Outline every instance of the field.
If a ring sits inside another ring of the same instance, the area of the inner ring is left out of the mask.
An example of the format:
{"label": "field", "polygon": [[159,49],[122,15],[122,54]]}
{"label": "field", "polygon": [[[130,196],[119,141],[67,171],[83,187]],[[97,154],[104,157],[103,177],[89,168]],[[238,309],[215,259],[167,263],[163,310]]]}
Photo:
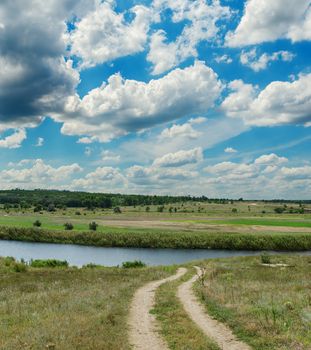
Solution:
{"label": "field", "polygon": [[[131,349],[127,337],[127,318],[130,300],[138,287],[151,280],[159,279],[174,273],[177,267],[167,267],[131,269],[94,267],[86,267],[79,269],[71,267],[49,268],[21,268],[22,264],[15,262],[11,259],[0,259],[0,349],[110,349]],[[236,334],[256,350],[311,349],[311,258],[295,256],[270,256],[271,264],[282,263],[288,265],[271,267],[262,265],[261,257],[255,257],[199,261],[195,264],[206,268],[204,283],[198,282],[195,287],[197,295],[210,314],[223,322],[229,324]],[[160,334],[167,340],[170,349],[181,349],[196,350],[200,349],[219,350],[216,344],[205,336],[187,316],[176,296],[177,286],[194,275],[193,264],[189,264],[187,274],[180,280],[164,284],[157,290],[155,307],[152,311],[159,323]]]}
{"label": "field", "polygon": [[[20,240],[61,243],[70,243],[101,246],[181,248],[249,249],[254,250],[268,249],[273,250],[306,250],[311,249],[311,207],[308,203],[304,205],[304,213],[297,213],[302,207],[298,204],[289,204],[258,202],[237,202],[223,204],[192,202],[185,202],[162,206],[132,206],[120,207],[120,213],[115,213],[113,209],[95,209],[91,210],[80,208],[58,209],[51,211],[44,210],[39,212],[34,212],[33,208],[0,210],[0,239]],[[97,226],[96,232],[89,229],[90,222],[96,222]],[[64,223],[69,223],[73,225],[73,230],[65,230]],[[275,208],[286,208],[286,212],[277,214]],[[33,227],[35,221],[40,221],[40,227]]]}
{"label": "field", "polygon": [[135,290],[142,284],[150,280],[162,278],[173,272],[175,268],[154,268],[140,269],[138,274],[135,269],[99,268],[85,268],[81,269],[71,268],[30,268],[23,272],[16,272],[15,264],[8,259],[0,259],[0,349],[6,350],[31,349],[104,349],[129,349],[128,339],[124,334],[126,330],[126,319],[130,300]]}
{"label": "field", "polygon": [[264,350],[311,349],[311,257],[275,256],[270,258],[270,264],[283,264],[288,266],[263,266],[257,258],[250,257],[226,260],[210,261],[202,264],[207,270],[205,282],[205,286],[197,283],[197,293],[211,315],[227,324],[255,349]]}

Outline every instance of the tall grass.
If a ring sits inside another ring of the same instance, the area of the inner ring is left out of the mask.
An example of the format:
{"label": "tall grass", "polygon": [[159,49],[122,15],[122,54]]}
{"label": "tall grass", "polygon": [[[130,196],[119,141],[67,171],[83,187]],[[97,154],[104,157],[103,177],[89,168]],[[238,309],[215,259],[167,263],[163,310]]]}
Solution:
{"label": "tall grass", "polygon": [[0,239],[5,240],[13,240],[33,242],[58,243],[99,246],[106,247],[134,247],[157,248],[185,248],[243,250],[276,250],[291,251],[296,250],[302,251],[311,249],[311,234],[305,233],[286,233],[282,234],[276,233],[256,233],[252,234],[240,233],[221,233],[199,232],[154,232],[142,231],[129,233],[125,231],[117,232],[99,232],[55,231],[31,228],[21,228],[0,226]]}

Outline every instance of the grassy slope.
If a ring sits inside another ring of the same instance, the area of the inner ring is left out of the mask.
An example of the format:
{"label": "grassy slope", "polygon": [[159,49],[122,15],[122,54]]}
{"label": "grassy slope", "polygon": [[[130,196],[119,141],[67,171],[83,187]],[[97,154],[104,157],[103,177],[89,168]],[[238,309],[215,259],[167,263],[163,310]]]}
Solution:
{"label": "grassy slope", "polygon": [[218,319],[228,323],[237,333],[257,350],[268,350],[311,349],[311,257],[283,256],[271,258],[273,263],[288,263],[293,267],[277,268],[261,266],[259,257],[238,258],[227,260],[221,260],[205,263],[208,269],[207,286],[203,289],[197,284],[197,292],[205,304],[209,313]]}
{"label": "grassy slope", "polygon": [[162,278],[174,272],[174,268],[118,269],[114,268],[86,269],[33,269],[29,268],[27,272],[16,273],[11,266],[5,266],[0,257],[0,349],[10,350],[29,349],[45,349],[49,345],[55,345],[55,349],[95,349],[124,350],[130,348],[126,336],[126,320],[130,300],[136,288],[150,280]]}

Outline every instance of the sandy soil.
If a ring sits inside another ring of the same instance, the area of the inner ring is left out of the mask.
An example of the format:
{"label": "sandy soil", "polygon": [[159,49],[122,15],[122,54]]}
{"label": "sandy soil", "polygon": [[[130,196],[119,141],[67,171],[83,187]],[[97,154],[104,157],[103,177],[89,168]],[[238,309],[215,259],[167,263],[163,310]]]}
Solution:
{"label": "sandy soil", "polygon": [[179,278],[186,273],[187,269],[183,268],[179,268],[176,274],[167,278],[160,280],[151,282],[137,290],[135,294],[131,305],[128,324],[129,324],[129,337],[130,343],[133,347],[134,350],[167,350],[168,348],[165,342],[159,335],[157,331],[157,326],[155,318],[149,311],[154,307],[155,290],[161,285],[165,283]]}
{"label": "sandy soil", "polygon": [[234,336],[232,332],[228,327],[212,318],[206,313],[203,307],[197,300],[192,289],[193,283],[198,279],[200,271],[197,267],[198,274],[188,281],[180,285],[177,292],[178,296],[184,307],[186,311],[190,317],[197,325],[209,338],[214,340],[222,350],[251,350],[251,348],[246,344],[240,341]]}

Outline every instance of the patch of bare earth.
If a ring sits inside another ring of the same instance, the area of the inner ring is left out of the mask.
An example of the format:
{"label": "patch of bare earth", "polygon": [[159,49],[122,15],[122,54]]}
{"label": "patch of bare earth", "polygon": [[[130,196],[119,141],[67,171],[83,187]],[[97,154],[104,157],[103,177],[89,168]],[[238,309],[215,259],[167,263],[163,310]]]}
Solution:
{"label": "patch of bare earth", "polygon": [[176,274],[167,278],[160,280],[151,282],[138,289],[135,294],[131,304],[128,324],[129,326],[129,340],[134,350],[167,350],[168,348],[165,342],[160,336],[157,329],[157,325],[155,317],[149,311],[153,309],[155,302],[155,290],[161,285],[167,282],[175,280],[179,278],[186,273],[187,269],[183,268],[179,268]]}
{"label": "patch of bare earth", "polygon": [[192,287],[195,281],[199,278],[200,272],[199,268],[197,268],[198,274],[188,281],[184,283],[179,286],[177,294],[186,311],[190,317],[203,332],[211,339],[215,341],[222,350],[251,350],[251,347],[237,339],[229,328],[225,325],[209,316],[205,311],[203,307],[198,301],[195,295]]}

